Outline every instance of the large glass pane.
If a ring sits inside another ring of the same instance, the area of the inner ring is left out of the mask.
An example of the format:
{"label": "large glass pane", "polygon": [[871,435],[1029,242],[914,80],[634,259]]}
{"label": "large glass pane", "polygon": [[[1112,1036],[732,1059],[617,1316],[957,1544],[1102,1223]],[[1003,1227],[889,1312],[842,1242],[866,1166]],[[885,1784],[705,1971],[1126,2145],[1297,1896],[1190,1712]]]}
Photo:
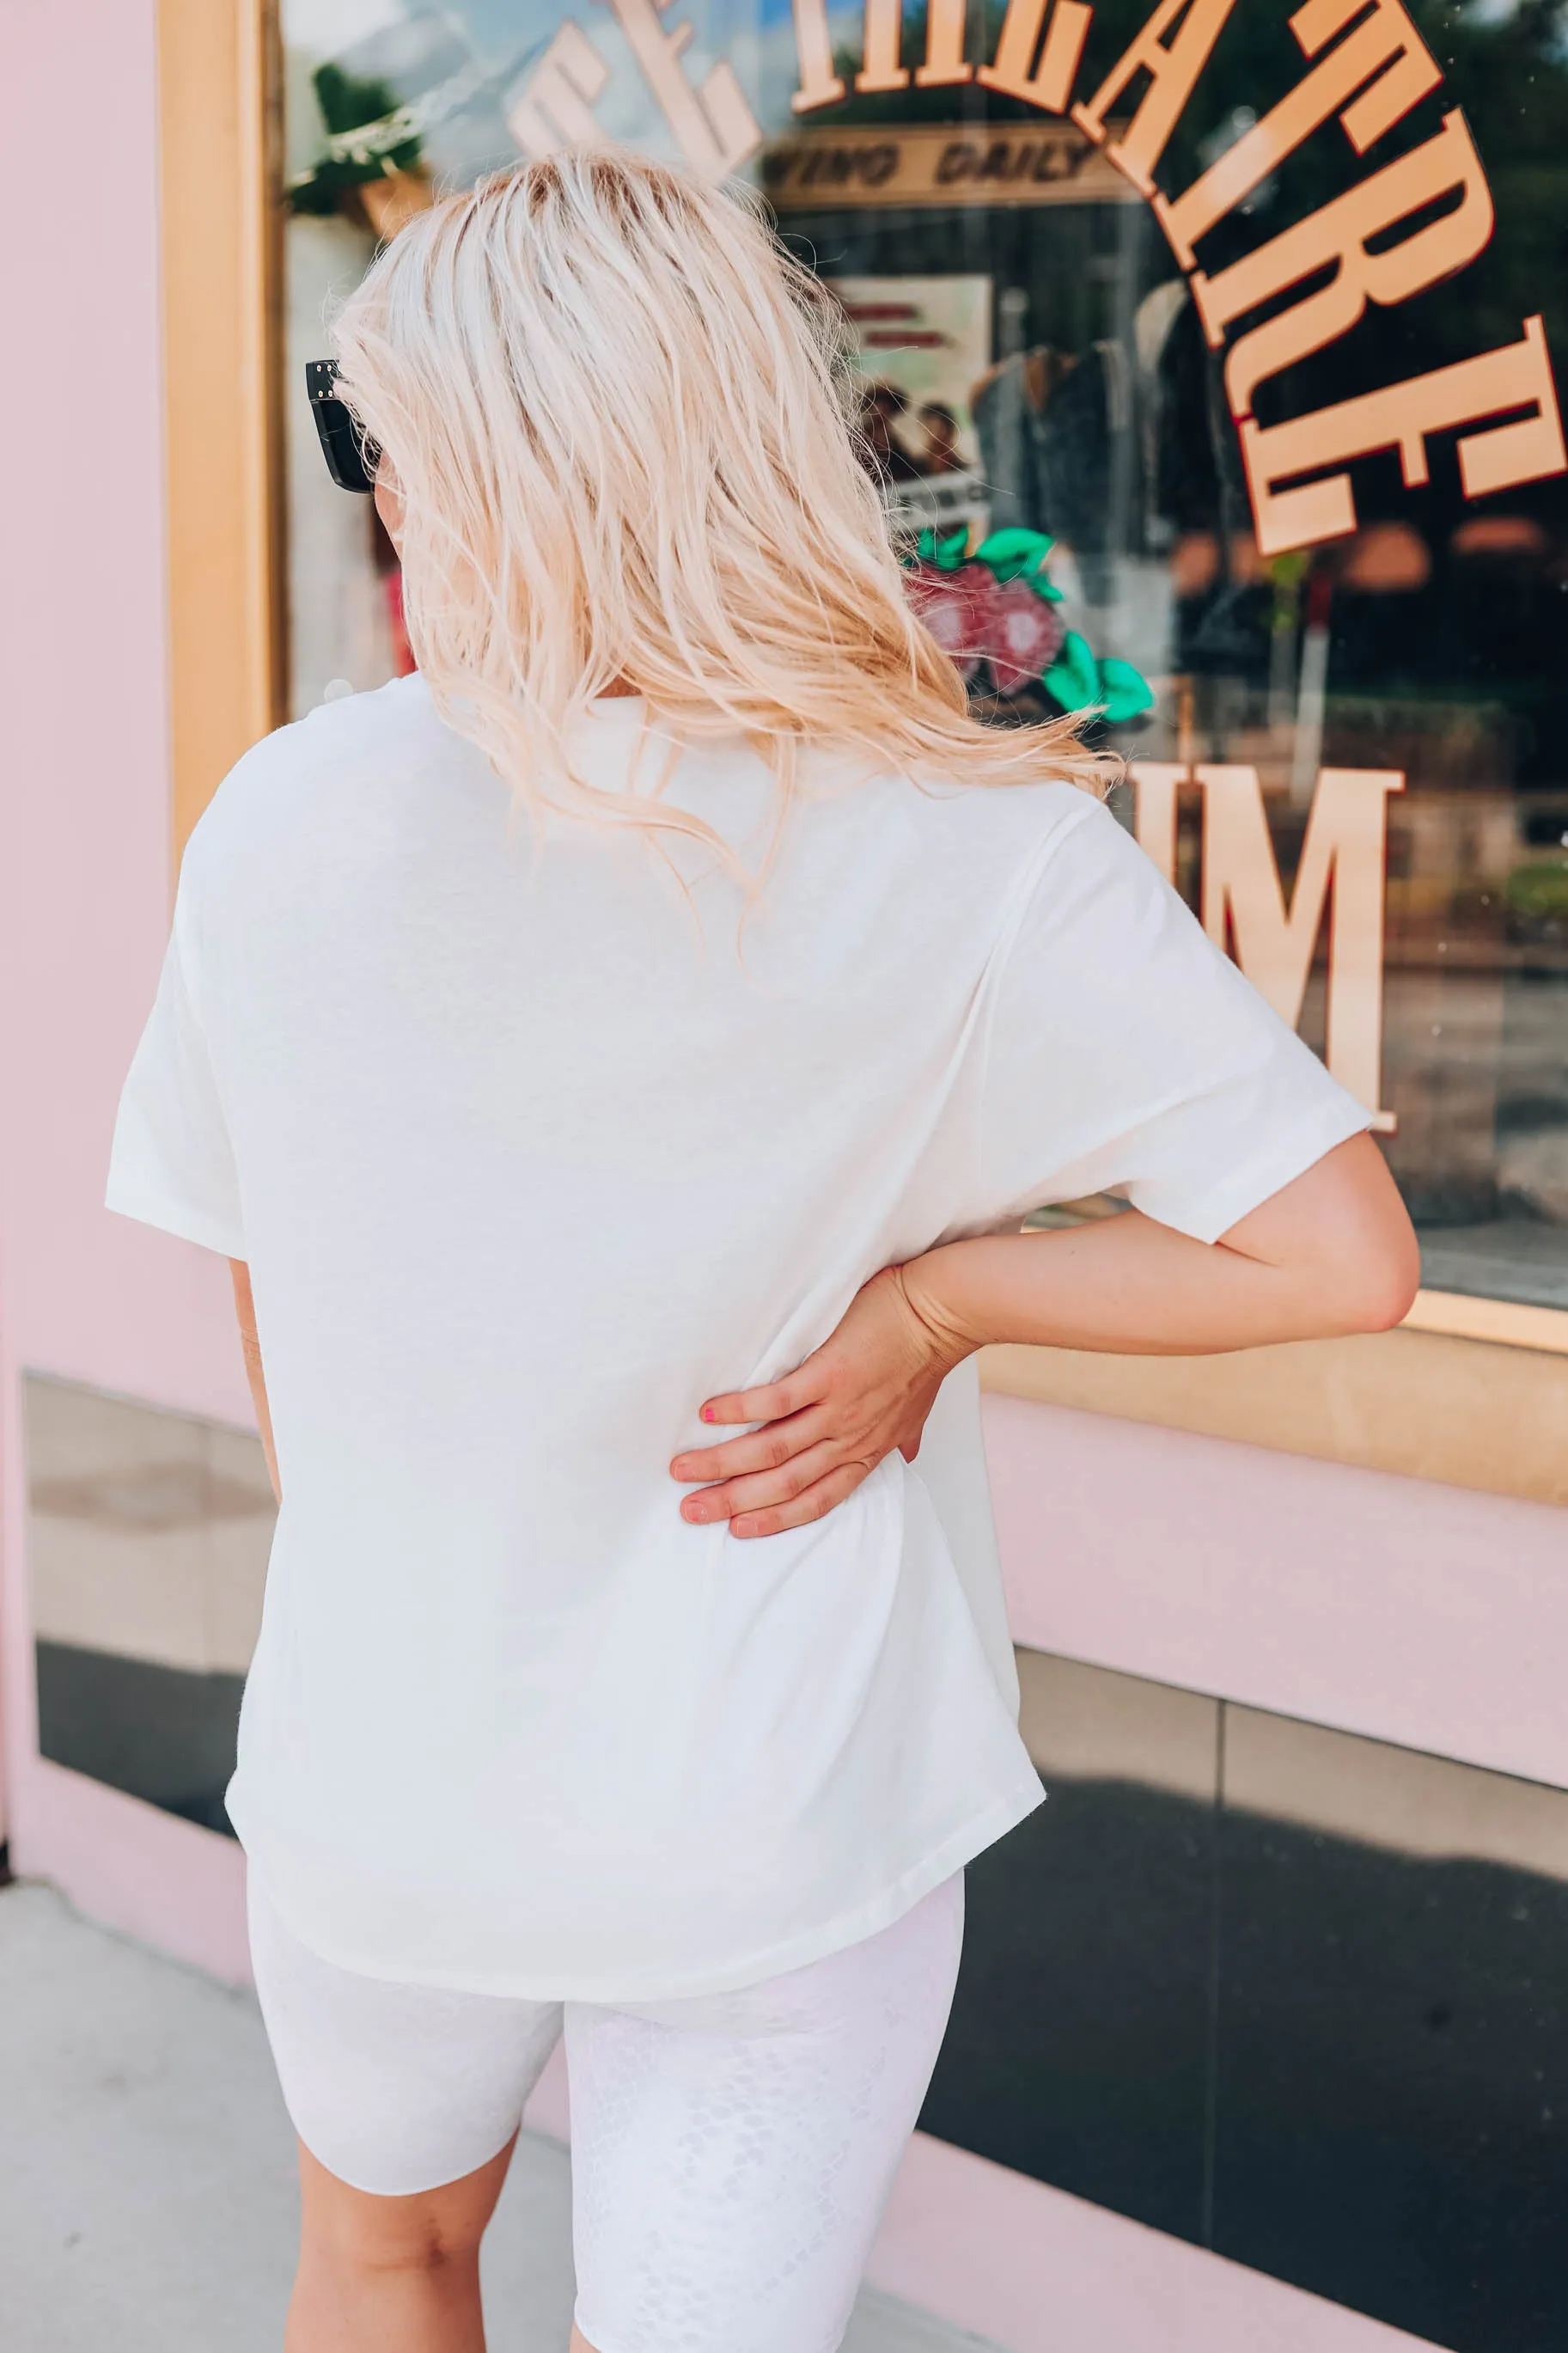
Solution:
{"label": "large glass pane", "polygon": [[1568,170],[1568,46],[1553,6],[1311,0],[1293,16],[1250,0],[1195,0],[1151,14],[1136,0],[942,0],[847,9],[811,0],[605,0],[575,16],[514,0],[406,12],[376,0],[289,0],[288,290],[293,704],[307,709],[336,676],[367,687],[406,664],[395,565],[364,505],[331,489],[300,392],[331,296],[434,190],[562,142],[602,133],[763,185],[791,245],[837,287],[858,342],[864,433],[911,565],[911,594],[997,723],[1093,702],[1131,771],[1120,810],[1258,983],[1373,1111],[1420,1229],[1429,1286],[1568,1308],[1568,498],[1552,353],[1563,347]]}

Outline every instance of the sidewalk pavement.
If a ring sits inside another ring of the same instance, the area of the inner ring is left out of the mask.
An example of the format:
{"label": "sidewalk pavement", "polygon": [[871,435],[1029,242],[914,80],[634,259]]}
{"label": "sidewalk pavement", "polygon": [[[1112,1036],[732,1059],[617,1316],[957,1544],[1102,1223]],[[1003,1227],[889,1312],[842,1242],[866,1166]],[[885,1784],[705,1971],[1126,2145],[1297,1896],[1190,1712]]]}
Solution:
{"label": "sidewalk pavement", "polygon": [[[24,1883],[0,1892],[0,2297],[5,2353],[279,2353],[298,2221],[292,2141],[254,2000],[84,1919],[49,1887]],[[557,2142],[525,2134],[484,2249],[484,2277],[490,2353],[564,2353],[573,2302],[568,2155]],[[844,2353],[972,2353],[977,2341],[883,2295],[863,2291]]]}

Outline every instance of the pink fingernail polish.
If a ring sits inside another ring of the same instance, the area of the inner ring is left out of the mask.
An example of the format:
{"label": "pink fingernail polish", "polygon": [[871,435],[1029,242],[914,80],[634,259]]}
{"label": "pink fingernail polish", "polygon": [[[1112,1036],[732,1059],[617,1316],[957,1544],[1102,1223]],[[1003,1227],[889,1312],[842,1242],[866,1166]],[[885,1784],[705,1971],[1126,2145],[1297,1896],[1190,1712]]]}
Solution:
{"label": "pink fingernail polish", "polygon": [[714,1411],[710,1406],[704,1406],[701,1409],[700,1418],[707,1423],[712,1423],[715,1418]]}

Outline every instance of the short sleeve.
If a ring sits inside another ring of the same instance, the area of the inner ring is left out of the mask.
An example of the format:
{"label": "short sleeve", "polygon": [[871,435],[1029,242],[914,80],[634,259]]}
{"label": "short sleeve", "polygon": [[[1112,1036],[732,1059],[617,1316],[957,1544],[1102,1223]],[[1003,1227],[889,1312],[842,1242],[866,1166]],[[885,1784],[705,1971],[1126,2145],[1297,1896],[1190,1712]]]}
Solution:
{"label": "short sleeve", "polygon": [[183,904],[178,904],[156,997],[122,1090],[111,1150],[106,1203],[110,1208],[237,1260],[247,1255],[235,1159],[208,1042],[197,1008]]}
{"label": "short sleeve", "polygon": [[1093,805],[1049,845],[994,976],[983,1102],[982,1170],[990,1215],[1001,1220],[1053,1202],[1113,1191],[1153,1219],[1210,1242],[1342,1142],[1368,1127],[1371,1119],[1220,952],[1145,854],[1105,809]]}

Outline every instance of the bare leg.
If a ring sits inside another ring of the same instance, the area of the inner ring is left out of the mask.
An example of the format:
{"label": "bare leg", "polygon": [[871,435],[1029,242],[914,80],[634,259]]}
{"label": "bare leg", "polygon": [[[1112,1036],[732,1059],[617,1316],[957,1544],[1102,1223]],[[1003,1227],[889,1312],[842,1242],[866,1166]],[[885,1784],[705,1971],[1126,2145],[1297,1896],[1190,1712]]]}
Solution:
{"label": "bare leg", "polygon": [[300,2258],[285,2334],[285,2353],[485,2353],[479,2272],[479,2246],[503,2185],[514,2144],[510,2142],[494,2159],[460,2179],[413,2197],[380,2197],[353,2189],[330,2173],[300,2144],[302,2222]]}

